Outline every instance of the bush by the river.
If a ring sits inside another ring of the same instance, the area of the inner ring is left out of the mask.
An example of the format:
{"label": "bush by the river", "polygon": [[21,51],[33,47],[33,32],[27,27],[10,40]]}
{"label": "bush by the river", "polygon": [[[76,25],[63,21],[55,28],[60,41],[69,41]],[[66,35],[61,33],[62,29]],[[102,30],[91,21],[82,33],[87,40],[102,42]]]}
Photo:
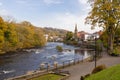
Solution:
{"label": "bush by the river", "polygon": [[62,47],[58,45],[57,47],[56,45],[56,49],[60,52],[64,51],[63,50],[63,48]]}

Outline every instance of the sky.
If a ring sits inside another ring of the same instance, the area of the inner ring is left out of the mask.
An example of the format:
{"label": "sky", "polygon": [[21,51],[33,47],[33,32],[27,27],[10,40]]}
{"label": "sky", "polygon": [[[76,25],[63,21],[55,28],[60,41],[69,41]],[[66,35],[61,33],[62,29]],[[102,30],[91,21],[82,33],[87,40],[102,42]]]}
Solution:
{"label": "sky", "polygon": [[97,28],[93,30],[91,30],[91,25],[86,25],[85,23],[85,19],[88,15],[91,9],[90,5],[87,2],[87,0],[0,0],[0,16],[9,16],[10,18],[14,18],[15,20],[19,22],[22,21],[28,21],[32,23],[34,25],[38,27],[50,27],[63,29],[71,31],[74,31],[75,25],[76,23],[79,31],[85,31],[91,33],[101,30],[99,29],[101,28]]}

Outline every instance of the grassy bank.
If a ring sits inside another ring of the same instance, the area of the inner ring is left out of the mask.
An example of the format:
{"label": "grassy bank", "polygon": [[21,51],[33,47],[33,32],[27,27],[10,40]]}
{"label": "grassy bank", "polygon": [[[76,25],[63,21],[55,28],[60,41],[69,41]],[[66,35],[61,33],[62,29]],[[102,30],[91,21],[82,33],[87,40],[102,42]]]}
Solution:
{"label": "grassy bank", "polygon": [[30,79],[31,80],[59,80],[65,76],[62,76],[54,74],[48,74],[34,78]]}
{"label": "grassy bank", "polygon": [[120,80],[120,64],[115,66],[114,66],[104,70],[95,74],[94,74],[84,80]]}

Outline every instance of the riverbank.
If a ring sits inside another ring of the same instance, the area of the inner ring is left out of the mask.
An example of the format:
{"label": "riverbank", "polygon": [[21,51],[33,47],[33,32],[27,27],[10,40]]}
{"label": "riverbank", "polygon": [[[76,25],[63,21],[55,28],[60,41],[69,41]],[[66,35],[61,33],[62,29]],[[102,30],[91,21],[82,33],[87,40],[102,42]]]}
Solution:
{"label": "riverbank", "polygon": [[[8,78],[7,80],[22,80],[25,79],[26,80],[46,74],[46,73],[53,72],[53,73],[56,73],[57,71],[59,71],[59,70],[62,71],[62,73],[70,75],[69,71],[66,71],[66,70],[62,70],[68,67],[70,67],[70,66],[75,66],[75,65],[83,63],[83,62],[87,62],[91,60],[91,57],[89,57],[82,60],[81,59],[78,59],[78,60],[73,60],[73,62],[71,62],[71,60],[70,61],[68,61],[68,64],[65,64],[66,61],[65,62],[63,62],[63,65],[60,65],[58,64],[58,65],[54,65],[51,69],[50,66],[46,68],[43,69],[37,70],[36,71],[28,71],[26,74],[18,76],[12,78]],[[58,72],[58,74],[61,74]],[[66,76],[68,78],[68,76]],[[65,72],[65,73],[64,72]],[[66,72],[67,72],[67,73]],[[66,79],[65,80],[66,80]]]}
{"label": "riverbank", "polygon": [[14,56],[18,54],[24,54],[32,52],[35,52],[37,48],[38,49],[42,49],[44,47],[40,47],[36,46],[37,47],[32,47],[28,48],[18,49],[14,51],[4,52],[6,53],[0,54],[0,59],[3,59],[9,57]]}
{"label": "riverbank", "polygon": [[[33,71],[40,70],[40,65],[43,63],[47,63],[52,67],[55,61],[56,62],[59,64],[63,64],[64,61],[69,61],[64,63],[69,65],[70,59],[72,63],[74,60],[75,59],[82,59],[82,55],[83,56],[85,57],[90,55],[91,53],[87,51],[83,51],[78,53],[78,52],[75,51],[76,48],[74,46],[66,45],[62,43],[58,43],[52,42],[51,43],[47,43],[47,45],[41,49],[42,48],[38,49],[34,49],[36,50],[31,49],[27,49],[28,53],[21,52],[16,54],[12,55],[9,56],[9,55],[4,58],[1,58],[0,61],[0,80],[2,80],[12,77],[23,75],[27,73],[29,71]],[[70,51],[66,51],[60,52],[57,51],[56,48],[57,45],[59,45],[63,47],[65,49],[70,49]],[[46,65],[45,66],[46,68]]]}
{"label": "riverbank", "polygon": [[[66,80],[80,80],[80,77],[85,75],[91,73],[93,69],[95,64],[94,65],[94,60],[93,62],[89,62],[89,60],[86,61],[85,59],[82,63],[81,61],[80,64],[71,65],[70,63],[71,66],[68,66],[61,69],[64,71],[68,71],[70,74],[71,76]],[[103,54],[102,52],[103,56],[103,57],[99,59],[98,58],[97,65],[99,65],[104,64],[108,67],[118,64],[120,64],[119,60],[120,62],[120,57],[115,57],[108,55],[104,52]],[[39,74],[42,73],[40,70]],[[30,73],[29,75],[31,75]]]}
{"label": "riverbank", "polygon": [[[74,65],[76,66],[71,66],[64,69],[65,70],[69,71],[71,75],[67,80],[80,80],[80,77],[85,75],[91,73],[93,69],[95,66],[94,61],[92,62],[85,62],[80,64]],[[105,52],[101,54],[103,54],[103,57],[97,61],[97,65],[99,65],[104,64],[108,67],[118,64],[120,64],[120,57],[115,57],[107,55]]]}

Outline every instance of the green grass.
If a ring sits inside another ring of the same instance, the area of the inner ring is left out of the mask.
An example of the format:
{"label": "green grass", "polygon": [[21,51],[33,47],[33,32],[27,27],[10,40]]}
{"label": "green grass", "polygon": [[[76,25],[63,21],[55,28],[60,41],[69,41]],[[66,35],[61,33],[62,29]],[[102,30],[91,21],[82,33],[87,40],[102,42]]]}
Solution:
{"label": "green grass", "polygon": [[120,64],[115,66],[114,66],[104,70],[95,74],[94,74],[84,80],[120,80]]}
{"label": "green grass", "polygon": [[30,79],[31,80],[58,80],[64,77],[65,76],[62,76],[54,74],[48,74],[34,78]]}

